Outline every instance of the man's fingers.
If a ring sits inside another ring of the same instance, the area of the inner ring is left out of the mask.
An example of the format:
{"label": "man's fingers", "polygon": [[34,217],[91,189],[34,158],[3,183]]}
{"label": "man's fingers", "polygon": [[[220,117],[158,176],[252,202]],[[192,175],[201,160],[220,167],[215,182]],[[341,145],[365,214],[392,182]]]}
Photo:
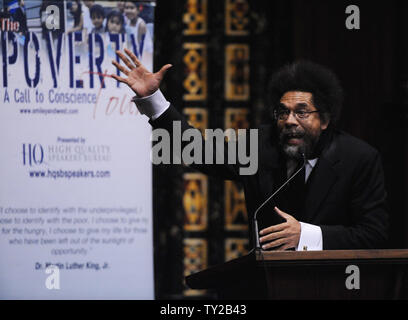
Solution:
{"label": "man's fingers", "polygon": [[259,233],[261,236],[266,234],[275,232],[280,231],[286,228],[287,227],[287,223],[285,222],[280,224],[271,226],[261,230]]}
{"label": "man's fingers", "polygon": [[269,244],[262,245],[262,249],[268,249],[280,246],[286,244],[288,240],[287,238],[282,238],[277,240],[267,243]]}
{"label": "man's fingers", "polygon": [[135,67],[135,65],[131,63],[131,61],[122,53],[118,50],[116,52],[117,54],[120,58],[126,65],[130,70],[134,69]]}
{"label": "man's fingers", "polygon": [[141,64],[140,60],[137,58],[135,54],[128,49],[126,47],[124,50],[125,52],[131,59],[134,63],[136,67],[140,66]]}
{"label": "man's fingers", "polygon": [[117,74],[111,74],[111,77],[115,79],[120,82],[125,83],[127,83],[127,80],[126,79],[116,75]]}
{"label": "man's fingers", "polygon": [[159,77],[159,80],[162,80],[164,76],[168,69],[172,67],[172,65],[171,64],[167,64],[161,68],[157,73]]}
{"label": "man's fingers", "polygon": [[121,71],[126,75],[130,74],[129,73],[129,70],[124,67],[115,61],[113,59],[112,64],[114,65]]}
{"label": "man's fingers", "polygon": [[283,237],[287,234],[286,233],[285,231],[279,231],[281,232],[277,232],[271,233],[265,236],[260,238],[260,241],[261,243],[273,240],[282,238]]}
{"label": "man's fingers", "polygon": [[284,251],[288,249],[293,248],[293,246],[289,244],[286,244],[282,246],[278,249],[276,250],[279,251]]}

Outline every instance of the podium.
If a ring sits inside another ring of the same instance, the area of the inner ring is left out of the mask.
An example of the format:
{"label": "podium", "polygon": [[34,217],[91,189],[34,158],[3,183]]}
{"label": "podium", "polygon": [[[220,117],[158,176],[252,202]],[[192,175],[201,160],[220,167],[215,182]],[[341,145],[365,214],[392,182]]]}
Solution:
{"label": "podium", "polygon": [[215,290],[219,299],[237,299],[241,300],[264,299],[341,299],[345,300],[376,299],[408,299],[408,249],[386,249],[382,250],[346,250],[300,251],[269,251],[253,250],[246,255],[219,265],[214,266],[186,277],[186,284],[193,289],[200,289]]}

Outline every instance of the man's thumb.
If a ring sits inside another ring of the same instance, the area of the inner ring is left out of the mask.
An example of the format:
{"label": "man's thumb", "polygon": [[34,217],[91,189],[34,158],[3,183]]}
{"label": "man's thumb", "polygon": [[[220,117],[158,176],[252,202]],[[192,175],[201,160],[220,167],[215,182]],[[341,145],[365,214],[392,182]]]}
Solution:
{"label": "man's thumb", "polygon": [[289,215],[279,209],[278,207],[274,207],[275,210],[278,214],[286,219],[288,216]]}
{"label": "man's thumb", "polygon": [[168,69],[172,67],[172,65],[171,64],[167,64],[163,66],[158,72],[159,78],[160,80],[163,79],[164,76]]}

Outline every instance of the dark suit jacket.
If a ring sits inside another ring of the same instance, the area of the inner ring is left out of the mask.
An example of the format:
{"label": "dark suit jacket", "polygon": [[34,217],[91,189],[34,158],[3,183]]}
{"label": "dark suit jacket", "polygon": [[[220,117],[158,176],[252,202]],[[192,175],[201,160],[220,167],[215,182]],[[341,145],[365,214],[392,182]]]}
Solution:
{"label": "dark suit jacket", "polygon": [[[381,248],[385,246],[388,236],[388,216],[386,206],[386,195],[381,160],[378,152],[366,143],[346,133],[334,129],[319,155],[319,159],[310,176],[307,183],[308,192],[306,197],[304,213],[300,221],[320,226],[323,238],[323,249],[348,249]],[[244,187],[246,203],[250,224],[250,230],[252,230],[252,219],[254,211],[286,180],[286,163],[277,146],[273,126],[262,126],[258,132],[258,170],[256,174],[249,176],[239,175],[239,165],[191,165],[196,169],[210,175],[242,182]],[[158,119],[149,122],[155,128],[165,128],[172,134],[172,124],[175,119],[181,121],[182,131],[190,127],[184,117],[171,105]],[[277,214],[272,211],[273,205],[268,212],[261,212],[264,216]],[[292,215],[296,218],[296,212],[286,212]]]}

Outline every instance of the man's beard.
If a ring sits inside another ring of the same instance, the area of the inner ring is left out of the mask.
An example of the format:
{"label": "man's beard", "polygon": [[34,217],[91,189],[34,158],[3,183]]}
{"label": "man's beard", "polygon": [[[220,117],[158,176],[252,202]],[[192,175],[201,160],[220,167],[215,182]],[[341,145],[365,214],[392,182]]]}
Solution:
{"label": "man's beard", "polygon": [[[302,159],[302,155],[303,153],[307,159],[312,155],[314,150],[316,146],[320,135],[314,136],[309,133],[305,132],[305,130],[301,128],[293,129],[285,129],[285,128],[280,131],[279,135],[279,139],[282,149],[284,153],[288,159],[298,160]],[[291,139],[300,139],[303,141],[299,144],[290,144],[287,142]]]}

